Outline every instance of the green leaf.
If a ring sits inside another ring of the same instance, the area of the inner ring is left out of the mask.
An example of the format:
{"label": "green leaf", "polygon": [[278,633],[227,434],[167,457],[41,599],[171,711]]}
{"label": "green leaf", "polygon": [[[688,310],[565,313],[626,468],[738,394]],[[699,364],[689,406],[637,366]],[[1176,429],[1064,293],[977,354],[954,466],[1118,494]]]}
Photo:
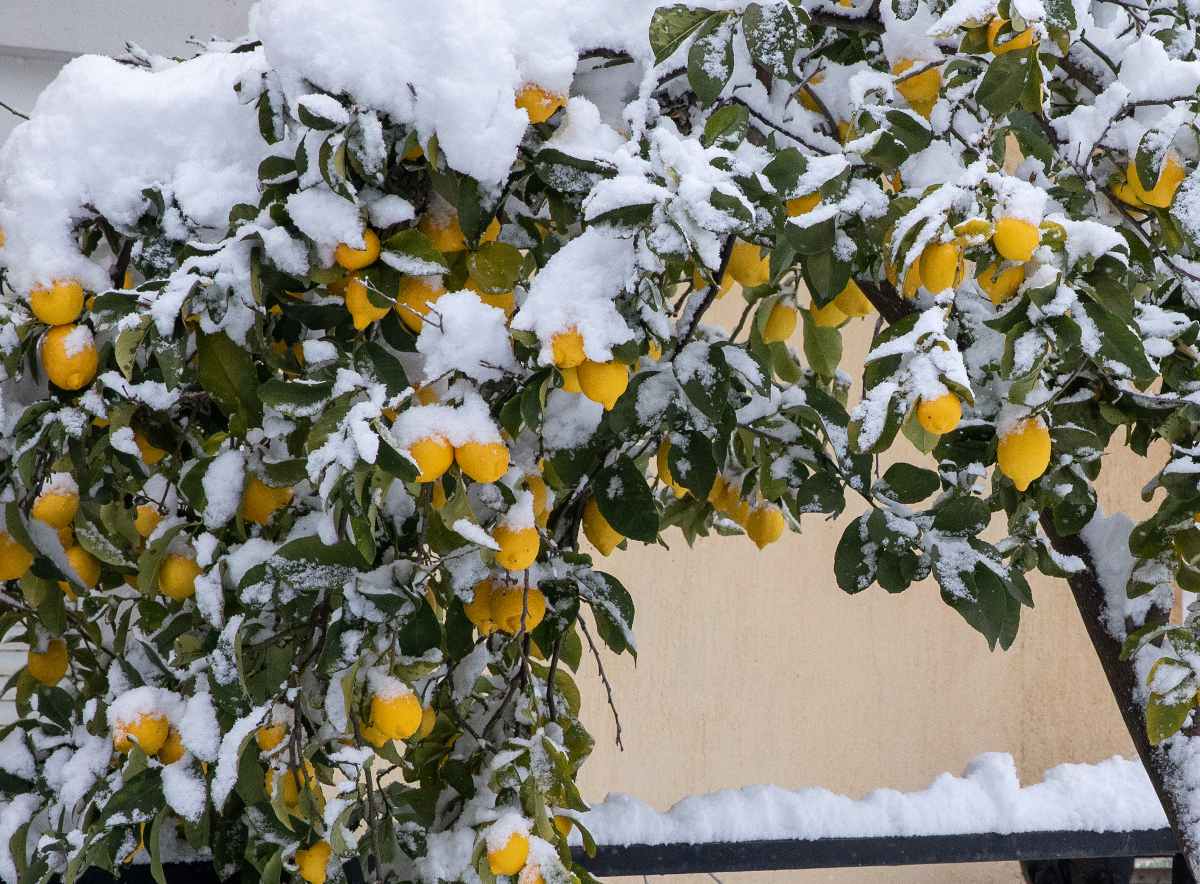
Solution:
{"label": "green leaf", "polygon": [[883,480],[891,494],[898,502],[906,504],[915,504],[927,498],[938,490],[940,483],[937,473],[903,462],[894,464],[884,473]]}
{"label": "green leaf", "polygon": [[706,147],[714,146],[729,150],[735,149],[745,138],[749,128],[749,111],[741,104],[725,104],[715,109],[706,122],[700,142]]}
{"label": "green leaf", "polygon": [[[1135,382],[1149,382],[1155,378],[1156,373],[1146,357],[1140,334],[1132,327],[1095,303],[1084,301],[1082,306],[1100,334],[1100,355],[1112,362],[1126,367]],[[1094,357],[1098,354],[1088,354]]]}
{"label": "green leaf", "polygon": [[611,526],[626,537],[648,543],[654,542],[658,537],[659,519],[655,500],[643,473],[628,456],[622,455],[612,465],[599,472],[594,484],[595,496],[601,513]]}
{"label": "green leaf", "polygon": [[864,554],[864,545],[866,537],[866,528],[868,516],[865,514],[855,519],[846,527],[835,551],[834,570],[838,586],[847,593],[854,594],[867,588],[875,579],[875,571],[873,565]]}
{"label": "green leaf", "polygon": [[1181,703],[1169,704],[1161,693],[1152,692],[1146,707],[1146,733],[1152,744],[1157,745],[1179,732],[1195,703],[1194,696]]}
{"label": "green leaf", "polygon": [[598,631],[605,644],[615,653],[619,654],[627,650],[636,658],[636,648],[633,642],[634,605],[631,597],[623,585],[614,576],[601,572],[594,572],[592,576],[603,585],[597,593],[596,581],[588,582],[586,596],[594,614]]}
{"label": "green leaf", "polygon": [[114,344],[114,357],[123,376],[128,380],[132,380],[132,374],[138,349],[151,325],[150,316],[143,316],[138,324],[124,329],[119,333]]}
{"label": "green leaf", "polygon": [[[412,275],[430,275],[448,271],[449,267],[442,253],[435,248],[427,236],[415,228],[407,228],[392,234],[383,242],[383,249],[402,257],[398,263],[400,271]],[[408,258],[407,263],[402,258]],[[411,268],[405,264],[412,264]]]}
{"label": "green leaf", "polygon": [[764,7],[758,3],[750,3],[742,14],[743,33],[752,57],[757,64],[779,77],[790,77],[799,35],[804,32],[791,7],[786,4],[777,4]]}
{"label": "green leaf", "polygon": [[332,381],[284,380],[273,378],[263,383],[259,388],[259,394],[263,404],[272,407],[285,416],[297,418],[311,418],[319,414],[332,395],[333,385]]}
{"label": "green leaf", "polygon": [[674,434],[667,456],[669,469],[675,482],[688,489],[697,500],[703,501],[707,499],[717,472],[717,466],[714,456],[711,440],[703,433],[692,431],[683,433]]}
{"label": "green leaf", "polygon": [[301,123],[311,129],[327,131],[336,129],[342,124],[335,120],[327,118],[308,105],[305,101],[301,100],[298,104],[298,115]]}
{"label": "green leaf", "polygon": [[806,309],[801,311],[804,318],[803,327],[803,350],[809,366],[817,374],[823,378],[835,378],[843,352],[843,342],[839,328],[818,326],[811,318],[811,313]]}
{"label": "green leaf", "polygon": [[649,42],[654,55],[654,62],[657,66],[674,54],[684,42],[713,17],[723,14],[683,4],[678,4],[673,6],[657,8],[653,13],[649,29]]}
{"label": "green leaf", "polygon": [[732,29],[725,27],[725,16],[714,16],[703,25],[689,51],[687,73],[689,84],[702,103],[708,106],[718,98],[733,72]]}
{"label": "green leaf", "polygon": [[161,846],[160,835],[163,823],[169,817],[169,810],[168,806],[163,806],[155,816],[151,826],[146,846],[149,851],[151,859],[151,874],[156,884],[167,884],[161,856]]}
{"label": "green leaf", "polygon": [[260,425],[262,420],[261,401],[258,395],[258,383],[252,358],[245,348],[237,345],[223,333],[210,334],[199,334],[197,340],[198,368],[198,379],[202,387],[211,394],[226,415],[241,414],[247,427]]}
{"label": "green leaf", "polygon": [[1010,52],[996,57],[990,64],[976,92],[975,98],[994,118],[1002,117],[1016,105],[1025,87],[1036,51],[1033,46],[1026,50]]}
{"label": "green leaf", "polygon": [[1054,159],[1054,148],[1047,139],[1035,116],[1025,110],[1014,110],[1009,115],[1008,120],[1011,133],[1016,139],[1024,154],[1033,156],[1048,167]]}
{"label": "green leaf", "polygon": [[818,306],[824,306],[834,299],[845,287],[851,277],[851,267],[849,263],[837,260],[831,251],[809,256],[803,263],[802,268],[803,277]]}
{"label": "green leaf", "polygon": [[979,498],[967,495],[958,495],[947,500],[936,508],[933,527],[937,530],[947,534],[962,536],[976,536],[985,528],[990,520],[990,512],[986,503]]}
{"label": "green leaf", "polygon": [[508,292],[513,290],[519,279],[524,258],[517,248],[506,243],[495,241],[483,245],[469,256],[468,265],[471,276],[478,285],[487,292]]}

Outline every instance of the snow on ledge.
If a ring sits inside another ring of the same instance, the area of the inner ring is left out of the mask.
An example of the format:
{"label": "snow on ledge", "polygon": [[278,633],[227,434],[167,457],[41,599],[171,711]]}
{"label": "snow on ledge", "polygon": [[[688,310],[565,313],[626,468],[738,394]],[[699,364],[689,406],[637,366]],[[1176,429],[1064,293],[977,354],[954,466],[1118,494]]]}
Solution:
{"label": "snow on ledge", "polygon": [[817,787],[794,791],[762,785],[687,797],[662,814],[632,796],[614,793],[579,818],[601,845],[733,842],[763,840],[942,835],[1044,831],[1132,831],[1166,828],[1167,820],[1144,769],[1138,761],[1115,756],[1097,764],[1062,764],[1047,771],[1042,782],[1021,787],[1012,756],[1006,753],[985,753],[970,761],[962,778],[940,773],[926,790],[905,793],[890,789],[879,789],[858,800]]}

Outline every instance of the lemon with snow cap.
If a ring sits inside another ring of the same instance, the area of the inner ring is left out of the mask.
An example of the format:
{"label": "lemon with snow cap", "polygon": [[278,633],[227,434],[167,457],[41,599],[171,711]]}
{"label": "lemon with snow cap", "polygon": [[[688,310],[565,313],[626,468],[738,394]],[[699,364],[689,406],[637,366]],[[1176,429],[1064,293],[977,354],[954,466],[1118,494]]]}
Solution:
{"label": "lemon with snow cap", "polygon": [[43,338],[41,354],[42,366],[47,377],[55,386],[68,391],[77,391],[90,384],[96,375],[98,367],[98,356],[91,330],[84,325],[66,324],[52,327]]}
{"label": "lemon with snow cap", "polygon": [[364,245],[360,248],[342,242],[336,247],[334,255],[336,263],[342,268],[352,271],[363,269],[374,263],[379,258],[381,251],[381,245],[378,235],[369,228],[363,231],[363,237]]}

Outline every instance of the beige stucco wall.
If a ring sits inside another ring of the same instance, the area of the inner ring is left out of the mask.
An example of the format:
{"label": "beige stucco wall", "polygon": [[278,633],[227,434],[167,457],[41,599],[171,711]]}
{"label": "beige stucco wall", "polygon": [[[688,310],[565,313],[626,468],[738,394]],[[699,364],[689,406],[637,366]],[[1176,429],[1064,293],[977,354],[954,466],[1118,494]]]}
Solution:
{"label": "beige stucco wall", "polygon": [[[584,773],[585,796],[597,801],[610,791],[630,792],[662,809],[688,794],[761,782],[793,788],[817,785],[858,797],[876,786],[919,790],[942,770],[960,774],[971,757],[988,750],[1012,753],[1024,783],[1039,780],[1044,769],[1066,761],[1091,761],[1134,752],[1064,582],[1034,579],[1035,610],[1025,610],[1018,639],[1008,652],[989,652],[983,639],[943,602],[931,581],[892,597],[876,587],[852,597],[837,588],[832,572],[833,551],[847,521],[862,511],[852,501],[844,517],[832,523],[808,516],[799,535],[791,534],[760,554],[746,538],[709,538],[690,550],[676,532],[670,551],[635,545],[603,562],[629,588],[637,605],[638,662],[606,658],[622,717],[625,752],[615,750],[613,724],[591,659],[580,666],[588,720],[598,742]],[[1015,863],[956,866],[719,876],[725,881],[1019,882]],[[1115,452],[1106,457],[1100,497],[1107,510],[1136,510],[1149,465]],[[871,326],[860,319],[847,336],[846,369],[860,362]],[[739,305],[731,293],[720,306],[725,314]]]}

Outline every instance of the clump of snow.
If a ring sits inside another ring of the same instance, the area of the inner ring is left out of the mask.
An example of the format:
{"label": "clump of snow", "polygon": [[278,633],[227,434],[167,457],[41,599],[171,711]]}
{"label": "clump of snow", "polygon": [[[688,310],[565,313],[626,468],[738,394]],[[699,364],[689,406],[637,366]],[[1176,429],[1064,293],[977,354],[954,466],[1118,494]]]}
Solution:
{"label": "clump of snow", "polygon": [[474,291],[464,290],[443,295],[430,310],[430,315],[426,317],[417,341],[417,349],[424,357],[422,383],[432,382],[452,372],[458,372],[480,383],[502,378],[506,372],[515,372],[517,368],[503,310],[484,303]]}
{"label": "clump of snow", "polygon": [[218,455],[209,465],[204,475],[202,482],[207,504],[203,514],[205,526],[211,529],[219,528],[236,515],[241,504],[243,489],[245,482],[245,455],[239,450],[227,450]]}
{"label": "clump of snow", "polygon": [[471,441],[484,442],[501,442],[499,431],[488,410],[485,402],[477,394],[468,394],[460,406],[438,405],[417,406],[405,410],[398,416],[391,429],[394,439],[401,448],[405,448],[422,439],[442,437],[457,447]]}

